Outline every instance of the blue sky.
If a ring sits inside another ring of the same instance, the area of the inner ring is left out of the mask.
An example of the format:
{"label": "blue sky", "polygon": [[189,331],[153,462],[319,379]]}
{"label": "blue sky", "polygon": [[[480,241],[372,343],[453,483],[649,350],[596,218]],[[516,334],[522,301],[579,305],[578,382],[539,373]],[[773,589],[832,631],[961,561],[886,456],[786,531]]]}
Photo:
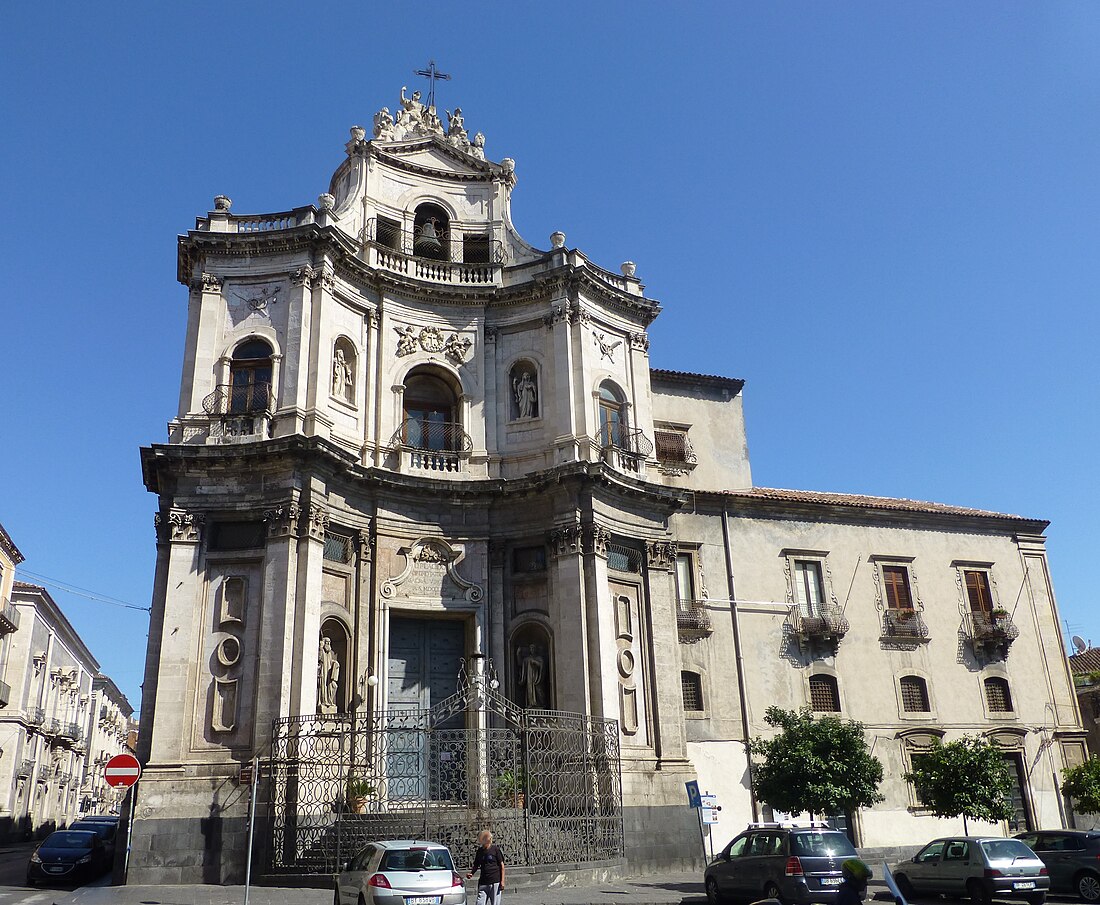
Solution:
{"label": "blue sky", "polygon": [[[369,121],[431,57],[454,78],[439,88],[439,108],[462,106],[468,128],[486,133],[488,155],[518,161],[513,216],[525,238],[543,248],[554,229],[609,269],[629,258],[665,311],[651,329],[653,366],[743,377],[754,480],[759,485],[904,496],[1049,518],[1048,545],[1060,610],[1074,632],[1100,641],[1093,570],[1099,539],[1097,315],[1100,104],[1100,5],[1093,3],[571,3],[358,4],[353,3],[9,4],[0,35],[0,245],[3,406],[0,410],[0,518],[26,556],[29,571],[142,606],[150,603],[155,498],[142,488],[138,448],[163,439],[178,398],[187,290],[175,282],[175,239],[224,192],[239,213],[276,211],[314,202],[342,158],[348,126]],[[138,703],[147,628],[146,616],[58,590],[54,595],[112,678]]]}

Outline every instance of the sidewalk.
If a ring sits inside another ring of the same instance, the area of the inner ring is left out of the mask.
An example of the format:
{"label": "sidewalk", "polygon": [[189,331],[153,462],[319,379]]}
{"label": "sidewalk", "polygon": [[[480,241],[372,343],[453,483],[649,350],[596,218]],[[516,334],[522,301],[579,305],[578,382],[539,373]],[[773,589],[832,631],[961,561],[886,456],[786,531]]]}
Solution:
{"label": "sidewalk", "polygon": [[[681,874],[658,877],[631,878],[607,883],[599,887],[564,887],[548,889],[524,889],[505,892],[503,905],[634,905],[705,905],[706,900],[700,874]],[[211,886],[197,885],[177,886],[138,885],[85,887],[72,892],[56,891],[54,905],[244,905],[244,886]],[[265,887],[251,887],[249,905],[331,905],[333,898],[332,890]],[[471,890],[469,901],[475,899]]]}

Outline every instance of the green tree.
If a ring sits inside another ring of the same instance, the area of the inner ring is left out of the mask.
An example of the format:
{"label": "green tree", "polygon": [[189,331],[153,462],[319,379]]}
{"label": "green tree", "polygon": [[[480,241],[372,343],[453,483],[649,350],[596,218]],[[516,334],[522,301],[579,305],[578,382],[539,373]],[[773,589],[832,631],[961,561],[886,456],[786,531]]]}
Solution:
{"label": "green tree", "polygon": [[765,723],[782,731],[772,738],[754,738],[748,748],[758,759],[752,765],[753,789],[758,798],[778,810],[792,814],[808,813],[826,815],[868,807],[884,798],[877,790],[883,778],[883,765],[868,750],[862,723],[826,716],[816,719],[809,708],[790,712],[774,706],[765,711]]}
{"label": "green tree", "polygon": [[1008,797],[1012,784],[1012,772],[1002,752],[994,745],[979,737],[966,736],[945,745],[937,741],[930,751],[914,759],[913,770],[905,775],[905,779],[913,783],[921,802],[938,817],[963,817],[964,833],[968,831],[967,818],[992,822],[1010,818],[1014,812]]}
{"label": "green tree", "polygon": [[1062,793],[1073,799],[1076,813],[1091,814],[1100,812],[1100,758],[1092,757],[1082,764],[1063,769]]}

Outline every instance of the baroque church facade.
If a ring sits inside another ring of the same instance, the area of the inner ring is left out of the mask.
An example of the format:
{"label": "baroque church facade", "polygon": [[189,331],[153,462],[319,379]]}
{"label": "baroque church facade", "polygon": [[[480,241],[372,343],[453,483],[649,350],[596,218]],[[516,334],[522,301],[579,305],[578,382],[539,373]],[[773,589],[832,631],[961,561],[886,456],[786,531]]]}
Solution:
{"label": "baroque church facade", "polygon": [[136,807],[129,877],[137,882],[238,882],[245,871],[248,792],[239,768],[258,756],[256,870],[323,874],[358,838],[397,834],[408,817],[452,841],[486,823],[526,840],[529,865],[587,860],[565,840],[582,835],[599,861],[642,871],[700,862],[699,827],[683,784],[695,778],[723,804],[716,844],[770,812],[752,797],[745,739],[766,733],[766,706],[803,707],[864,721],[887,771],[882,805],[837,818],[862,845],[905,845],[955,827],[929,815],[901,776],[934,739],[981,733],[1002,747],[1016,775],[1014,826],[1059,826],[1073,819],[1055,776],[1085,751],[1038,519],[907,500],[754,488],[742,418],[742,380],[651,368],[647,329],[660,311],[627,263],[612,273],[569,246],[558,231],[543,250],[520,238],[509,217],[516,163],[486,160],[484,135],[468,136],[460,109],[443,125],[434,108],[402,93],[398,116],[380,110],[372,133],[354,126],[343,160],[316,204],[267,215],[236,215],[225,195],[179,240],[178,271],[189,305],[179,409],[163,442],[141,450],[144,484],[158,496],[156,578],[138,750],[145,767]]}

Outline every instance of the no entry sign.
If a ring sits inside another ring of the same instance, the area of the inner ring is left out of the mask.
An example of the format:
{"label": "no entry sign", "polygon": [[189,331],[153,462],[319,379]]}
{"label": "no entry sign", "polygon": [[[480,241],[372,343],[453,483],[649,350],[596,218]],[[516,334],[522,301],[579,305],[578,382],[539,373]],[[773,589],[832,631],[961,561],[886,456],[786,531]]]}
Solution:
{"label": "no entry sign", "polygon": [[140,763],[134,756],[127,754],[120,754],[111,758],[105,765],[104,771],[106,783],[113,787],[130,787],[138,781],[141,771]]}

